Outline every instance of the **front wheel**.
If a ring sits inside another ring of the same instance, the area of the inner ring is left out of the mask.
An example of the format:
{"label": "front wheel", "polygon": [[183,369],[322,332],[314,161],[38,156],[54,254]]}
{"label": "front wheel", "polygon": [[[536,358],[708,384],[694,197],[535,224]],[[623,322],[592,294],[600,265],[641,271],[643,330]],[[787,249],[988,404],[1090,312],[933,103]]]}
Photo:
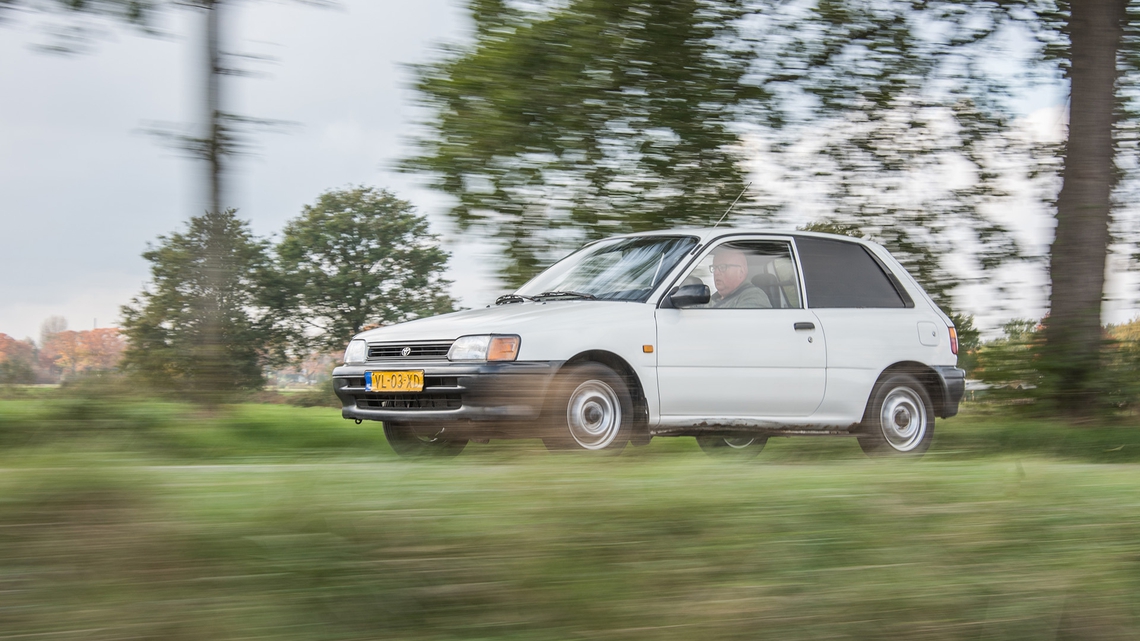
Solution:
{"label": "front wheel", "polygon": [[755,458],[763,449],[767,440],[767,436],[716,436],[708,435],[696,437],[697,443],[704,452],[711,456],[737,460],[749,460]]}
{"label": "front wheel", "polygon": [[555,380],[551,403],[548,408],[547,435],[542,439],[549,450],[582,450],[594,452],[619,453],[629,441],[633,422],[633,405],[627,385],[619,375],[606,366],[596,363],[571,366]]}
{"label": "front wheel", "polygon": [[926,389],[916,378],[907,374],[894,374],[881,381],[874,390],[871,403],[865,415],[859,440],[860,447],[868,456],[900,456],[919,457],[928,450],[932,441],[934,429],[933,405]]}
{"label": "front wheel", "polygon": [[417,426],[412,424],[384,421],[383,428],[387,441],[398,456],[405,458],[438,457],[453,457],[461,453],[469,440],[456,438],[448,434],[446,426],[432,425]]}

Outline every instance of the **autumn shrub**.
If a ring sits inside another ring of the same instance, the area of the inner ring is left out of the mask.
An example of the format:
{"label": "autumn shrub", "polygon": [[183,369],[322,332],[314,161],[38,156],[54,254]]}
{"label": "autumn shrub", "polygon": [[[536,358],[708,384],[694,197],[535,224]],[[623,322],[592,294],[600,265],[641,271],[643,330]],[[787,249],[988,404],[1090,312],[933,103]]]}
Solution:
{"label": "autumn shrub", "polygon": [[34,345],[27,341],[19,341],[5,334],[0,333],[0,386],[6,386],[36,383],[36,375],[33,367],[34,355]]}
{"label": "autumn shrub", "polygon": [[36,378],[35,373],[30,363],[22,360],[15,359],[11,359],[0,362],[0,384],[5,386],[35,383]]}

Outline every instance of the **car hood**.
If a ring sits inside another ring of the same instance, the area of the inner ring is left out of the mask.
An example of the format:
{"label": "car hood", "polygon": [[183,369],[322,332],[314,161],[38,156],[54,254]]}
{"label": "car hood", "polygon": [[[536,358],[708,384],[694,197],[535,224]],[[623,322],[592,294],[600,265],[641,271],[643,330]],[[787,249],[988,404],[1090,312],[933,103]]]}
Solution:
{"label": "car hood", "polygon": [[356,338],[362,338],[370,342],[438,340],[451,340],[468,334],[521,334],[536,328],[548,330],[558,326],[573,326],[579,323],[594,322],[618,312],[645,308],[647,304],[630,302],[578,300],[560,300],[558,301],[513,303],[457,312],[374,329],[359,334]]}

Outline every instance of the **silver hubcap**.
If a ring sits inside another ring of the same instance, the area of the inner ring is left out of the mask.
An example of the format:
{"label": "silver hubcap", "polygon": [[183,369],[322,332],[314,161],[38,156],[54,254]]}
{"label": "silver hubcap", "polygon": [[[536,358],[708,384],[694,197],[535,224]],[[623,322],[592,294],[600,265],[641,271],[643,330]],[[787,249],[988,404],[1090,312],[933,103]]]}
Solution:
{"label": "silver hubcap", "polygon": [[880,414],[880,423],[884,436],[891,447],[898,451],[905,452],[912,450],[921,442],[927,430],[927,417],[924,404],[920,396],[910,388],[900,387],[892,390],[883,402]]}
{"label": "silver hubcap", "polygon": [[598,380],[589,380],[580,384],[571,395],[567,408],[567,424],[571,435],[580,446],[589,450],[603,449],[612,443],[620,430],[621,422],[621,406],[616,392],[605,382]]}
{"label": "silver hubcap", "polygon": [[430,444],[444,440],[445,427],[435,428],[430,427],[417,429],[413,426],[412,433],[421,443]]}
{"label": "silver hubcap", "polygon": [[755,437],[724,437],[723,440],[728,447],[735,449],[744,449],[751,445],[755,441]]}

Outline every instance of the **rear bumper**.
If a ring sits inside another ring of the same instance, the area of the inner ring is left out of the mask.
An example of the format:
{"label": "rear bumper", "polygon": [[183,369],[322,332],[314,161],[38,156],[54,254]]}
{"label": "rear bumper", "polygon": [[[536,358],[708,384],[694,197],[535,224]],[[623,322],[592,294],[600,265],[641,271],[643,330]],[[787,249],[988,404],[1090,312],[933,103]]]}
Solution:
{"label": "rear bumper", "polygon": [[[522,421],[538,418],[542,411],[547,389],[561,362],[459,363],[426,361],[421,363],[402,362],[398,364],[377,362],[359,366],[340,366],[333,371],[334,390],[342,404],[342,417],[349,419],[431,423],[443,421],[502,422]],[[398,394],[367,392],[364,385],[365,373],[377,370],[424,370],[425,388],[421,393]]]}
{"label": "rear bumper", "polygon": [[965,370],[951,366],[935,366],[934,369],[938,375],[942,390],[943,401],[938,415],[942,418],[948,418],[956,415],[965,390]]}

